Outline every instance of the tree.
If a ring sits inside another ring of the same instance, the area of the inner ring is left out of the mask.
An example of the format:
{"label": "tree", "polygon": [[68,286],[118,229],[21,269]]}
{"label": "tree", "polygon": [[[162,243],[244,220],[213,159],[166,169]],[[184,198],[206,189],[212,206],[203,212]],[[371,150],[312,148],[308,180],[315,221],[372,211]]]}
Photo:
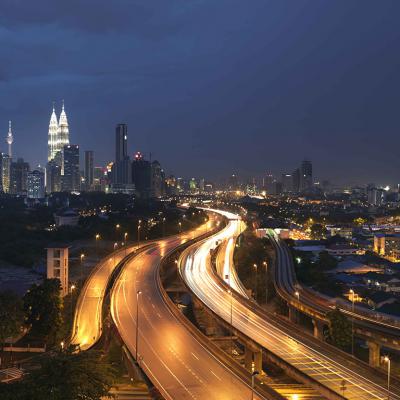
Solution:
{"label": "tree", "polygon": [[312,239],[320,239],[324,237],[325,237],[326,231],[326,230],[322,224],[316,223],[312,225],[310,229]]}
{"label": "tree", "polygon": [[23,306],[21,298],[12,292],[6,291],[0,293],[0,344],[4,345],[6,338],[18,335],[20,333],[23,322]]}
{"label": "tree", "polygon": [[76,353],[74,348],[70,348],[65,351],[62,351],[52,355],[48,354],[41,358],[41,368],[34,371],[22,381],[14,384],[0,385],[0,398],[7,400],[40,400],[44,399],[57,400],[99,400],[108,394],[115,377],[115,372],[106,359],[100,352],[92,350]]}
{"label": "tree", "polygon": [[345,315],[337,308],[336,309],[327,313],[327,316],[329,324],[328,341],[335,346],[343,350],[348,350],[351,345],[352,335],[351,324]]}
{"label": "tree", "polygon": [[57,331],[60,327],[62,323],[62,316],[61,312],[62,308],[62,300],[60,294],[61,285],[59,279],[45,279],[41,285],[33,285],[27,292],[24,297],[25,322],[31,330],[32,335],[37,336],[50,341],[54,343]]}
{"label": "tree", "polygon": [[335,257],[331,256],[327,251],[322,251],[319,255],[318,261],[317,262],[317,266],[322,270],[331,270],[336,268],[338,263]]}

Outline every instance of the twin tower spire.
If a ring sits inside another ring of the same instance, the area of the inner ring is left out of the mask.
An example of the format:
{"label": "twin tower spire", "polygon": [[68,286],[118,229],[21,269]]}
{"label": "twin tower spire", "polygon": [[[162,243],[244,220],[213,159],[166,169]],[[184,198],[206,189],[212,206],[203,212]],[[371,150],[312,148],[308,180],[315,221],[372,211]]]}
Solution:
{"label": "twin tower spire", "polygon": [[62,104],[62,109],[59,120],[57,120],[54,103],[49,125],[48,138],[48,162],[54,159],[57,153],[62,152],[64,146],[69,144],[69,129],[67,117],[64,106],[64,100]]}

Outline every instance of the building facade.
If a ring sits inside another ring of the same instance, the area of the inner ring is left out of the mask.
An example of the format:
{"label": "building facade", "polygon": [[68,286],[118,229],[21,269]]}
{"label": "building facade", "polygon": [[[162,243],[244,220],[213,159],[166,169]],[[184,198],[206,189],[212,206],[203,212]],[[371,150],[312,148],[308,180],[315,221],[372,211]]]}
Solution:
{"label": "building facade", "polygon": [[62,190],[67,192],[78,191],[80,190],[80,180],[79,157],[79,145],[65,145],[63,149],[64,159],[64,173],[62,177]]}
{"label": "building facade", "polygon": [[85,151],[85,166],[84,170],[85,188],[86,191],[94,190],[94,155],[93,151],[89,150]]}
{"label": "building facade", "polygon": [[15,162],[11,162],[10,175],[10,188],[9,192],[12,194],[21,195],[26,195],[27,191],[27,181],[28,175],[30,168],[28,163],[21,158],[20,158]]}
{"label": "building facade", "polygon": [[37,170],[35,170],[29,173],[28,172],[27,181],[27,196],[28,198],[37,199],[41,199],[45,197],[45,176],[44,172]]}

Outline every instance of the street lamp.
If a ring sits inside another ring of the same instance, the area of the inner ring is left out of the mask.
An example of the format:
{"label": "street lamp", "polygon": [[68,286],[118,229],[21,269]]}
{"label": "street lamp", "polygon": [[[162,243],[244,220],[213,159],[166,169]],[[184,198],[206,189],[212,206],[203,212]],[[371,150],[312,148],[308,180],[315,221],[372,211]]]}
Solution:
{"label": "street lamp", "polygon": [[251,377],[252,377],[251,388],[252,390],[251,395],[251,399],[254,400],[254,392],[255,380],[255,376],[256,376],[260,373],[257,371],[253,371]]}
{"label": "street lamp", "polygon": [[97,259],[99,258],[98,249],[98,242],[100,239],[100,234],[96,234],[95,236],[96,250],[96,255]]}
{"label": "street lamp", "polygon": [[118,232],[120,228],[120,224],[116,224],[115,227],[116,233],[116,237],[114,238],[118,241],[119,240],[118,233]]}
{"label": "street lamp", "polygon": [[391,361],[389,357],[387,356],[386,355],[383,359],[385,363],[386,362],[388,366],[387,384],[387,399],[390,400],[390,383],[391,365]]}
{"label": "street lamp", "polygon": [[72,322],[73,316],[73,292],[76,287],[74,284],[72,286],[71,284],[70,291],[70,306],[71,320]]}
{"label": "street lamp", "polygon": [[300,294],[298,290],[296,290],[295,293],[296,299],[297,297],[298,302],[300,302]]}
{"label": "street lamp", "polygon": [[136,310],[136,344],[135,349],[136,353],[135,358],[138,365],[139,365],[138,354],[138,344],[139,326],[139,297],[142,292],[141,291],[137,291],[136,295],[137,299]]}
{"label": "street lamp", "polygon": [[166,219],[164,216],[162,219],[163,228],[163,232],[162,230],[163,238],[165,235],[165,223]]}
{"label": "street lamp", "polygon": [[182,230],[181,227],[182,229],[182,223],[180,222],[178,223],[179,227],[179,231],[181,234]]}
{"label": "street lamp", "polygon": [[125,258],[127,254],[127,247],[128,243],[127,242],[128,232],[125,232],[124,235],[125,251]]}
{"label": "street lamp", "polygon": [[351,328],[352,332],[351,343],[351,353],[354,357],[354,303],[355,293],[353,289],[350,289],[351,298],[352,304],[352,315]]}
{"label": "street lamp", "polygon": [[265,304],[269,303],[268,302],[268,284],[269,280],[268,275],[268,266],[267,261],[263,261],[263,263],[262,263],[265,268],[266,278],[266,289],[265,296],[266,294]]}
{"label": "street lamp", "polygon": [[253,267],[255,271],[254,280],[255,278],[254,283],[254,293],[255,299],[257,302],[257,282],[258,274],[258,270],[257,263],[256,265],[254,262]]}
{"label": "street lamp", "polygon": [[64,341],[61,341],[60,344],[62,351],[64,350],[64,345],[65,345]]}
{"label": "street lamp", "polygon": [[80,260],[81,274],[81,281],[83,278],[83,260],[85,256],[86,255],[82,253],[80,256]]}
{"label": "street lamp", "polygon": [[[231,347],[230,350],[231,356],[233,356],[233,294],[231,289],[228,289],[228,293],[230,296],[230,324],[231,330],[230,347]],[[230,281],[230,278],[229,279]]]}
{"label": "street lamp", "polygon": [[137,234],[137,238],[138,246],[139,248],[140,236],[140,231],[141,225],[140,225],[142,221],[140,220],[138,221]]}

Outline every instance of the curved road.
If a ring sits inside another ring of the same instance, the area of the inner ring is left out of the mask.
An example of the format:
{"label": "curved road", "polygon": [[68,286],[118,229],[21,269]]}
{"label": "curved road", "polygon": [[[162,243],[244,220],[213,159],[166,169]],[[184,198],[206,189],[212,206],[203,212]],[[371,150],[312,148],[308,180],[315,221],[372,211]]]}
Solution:
{"label": "curved road", "polygon": [[[294,328],[292,324],[286,323],[262,310],[258,305],[239,295],[232,296],[228,291],[224,283],[213,271],[210,261],[210,251],[215,245],[216,240],[225,240],[231,237],[236,229],[236,216],[232,215],[232,219],[224,229],[211,237],[194,244],[184,251],[180,259],[181,273],[186,283],[197,297],[210,309],[227,322],[230,323],[230,309],[231,303],[233,308],[233,323],[234,327],[274,354],[314,380],[342,396],[341,384],[344,380],[346,384],[345,398],[355,400],[382,400],[387,398],[386,383],[383,377],[378,373],[369,368],[365,367],[350,357],[344,356],[331,347]],[[394,386],[391,399],[400,399],[400,389]]]}
{"label": "curved road", "polygon": [[79,346],[81,350],[86,350],[93,346],[99,339],[102,333],[102,308],[104,297],[106,293],[106,289],[112,274],[117,265],[127,256],[145,244],[137,246],[131,246],[115,251],[105,258],[95,267],[86,281],[79,296],[75,310],[73,325],[73,334],[71,340],[71,344]]}
{"label": "curved road", "polygon": [[[384,319],[378,319],[374,316],[380,313],[375,313],[366,309],[361,310],[357,306],[354,313],[351,309],[345,308],[346,304],[338,304],[336,299],[325,296],[300,285],[297,280],[294,269],[292,257],[285,244],[277,236],[273,230],[269,230],[269,236],[270,240],[274,247],[277,255],[276,266],[274,269],[274,284],[279,295],[295,307],[300,309],[305,306],[323,318],[327,313],[337,306],[339,306],[340,310],[349,316],[354,318],[355,325],[372,333],[376,333],[385,338],[385,341],[392,340],[398,348],[398,340],[400,336],[400,327]],[[297,298],[295,294],[296,290],[299,294]]]}
{"label": "curved road", "polygon": [[[207,347],[199,341],[172,311],[160,287],[159,269],[162,259],[187,240],[205,233],[205,226],[195,232],[161,240],[153,244],[126,263],[112,290],[111,311],[113,319],[123,341],[134,357],[137,349],[140,366],[166,399],[176,400],[180,399],[219,400],[227,399],[240,400],[251,398],[251,390],[248,385],[236,376],[229,367],[221,363]],[[257,394],[254,399],[262,399]],[[136,329],[139,330],[136,338]],[[138,344],[136,349],[136,339]]]}

